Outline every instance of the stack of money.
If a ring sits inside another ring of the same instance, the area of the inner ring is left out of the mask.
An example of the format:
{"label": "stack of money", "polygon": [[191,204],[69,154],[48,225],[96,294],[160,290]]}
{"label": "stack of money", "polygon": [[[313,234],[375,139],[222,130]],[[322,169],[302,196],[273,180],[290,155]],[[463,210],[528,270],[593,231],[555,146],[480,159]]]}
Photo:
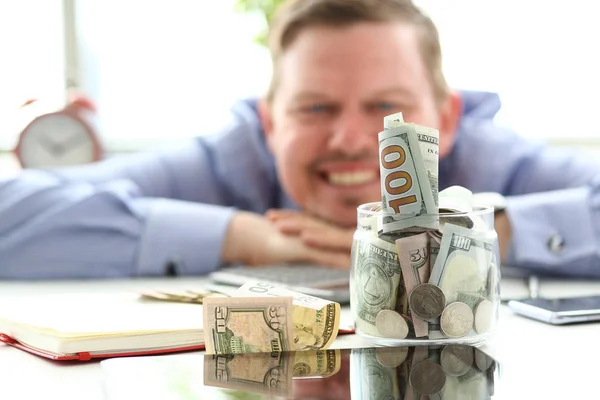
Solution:
{"label": "stack of money", "polygon": [[462,345],[443,346],[387,347],[372,349],[353,349],[351,357],[351,397],[363,399],[411,399],[426,396],[430,399],[490,399],[494,393],[494,381],[497,368],[495,361],[479,349]]}
{"label": "stack of money", "polygon": [[473,210],[471,193],[468,189],[455,186],[438,193],[438,130],[404,122],[400,112],[384,118],[384,130],[379,133],[379,142],[382,202],[372,204],[365,217],[359,215],[358,228],[353,249],[352,307],[357,329],[369,335],[395,339],[418,338],[459,338],[473,334],[482,334],[494,328],[495,318],[496,277],[495,244],[497,240],[492,223]]}
{"label": "stack of money", "polygon": [[205,297],[203,302],[205,346],[207,354],[231,354],[312,350],[319,350],[329,348],[337,336],[340,322],[340,304],[296,292],[264,282],[248,282],[237,290],[232,297]]}

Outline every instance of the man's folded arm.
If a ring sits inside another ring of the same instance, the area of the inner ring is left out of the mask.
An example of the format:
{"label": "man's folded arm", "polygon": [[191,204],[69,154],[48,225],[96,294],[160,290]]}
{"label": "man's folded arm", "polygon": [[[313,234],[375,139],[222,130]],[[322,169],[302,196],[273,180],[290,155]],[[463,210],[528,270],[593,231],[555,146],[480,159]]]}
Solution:
{"label": "man's folded arm", "polygon": [[110,159],[102,163],[73,169],[50,171],[25,171],[15,178],[0,182],[0,279],[117,277],[165,274],[168,265],[174,266],[179,274],[200,274],[209,272],[219,266],[221,247],[228,223],[234,211],[226,206],[233,202],[226,195],[210,164],[204,147],[191,142],[187,147],[159,154],[144,154]]}
{"label": "man's folded arm", "polygon": [[513,156],[508,156],[507,171],[511,176],[505,189],[508,204],[506,211],[511,226],[512,236],[505,263],[518,266],[542,273],[563,275],[600,277],[600,163],[596,157],[569,149],[554,148],[529,142],[525,140],[513,138],[516,150],[512,152]]}
{"label": "man's folded arm", "polygon": [[530,269],[538,273],[585,277],[600,277],[600,174],[589,185],[559,190],[508,197],[507,215],[510,222],[512,234],[511,243],[504,263]]}

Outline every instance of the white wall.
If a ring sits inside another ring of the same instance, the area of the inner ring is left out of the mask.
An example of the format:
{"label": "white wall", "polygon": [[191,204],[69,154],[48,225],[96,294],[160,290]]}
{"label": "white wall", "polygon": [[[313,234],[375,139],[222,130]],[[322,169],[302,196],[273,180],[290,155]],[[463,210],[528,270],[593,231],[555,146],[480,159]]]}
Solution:
{"label": "white wall", "polygon": [[125,141],[172,139],[187,137],[215,129],[219,126],[232,102],[239,97],[260,94],[267,84],[270,73],[270,63],[267,50],[253,43],[254,34],[262,27],[263,19],[232,13],[234,0],[183,0],[161,1],[133,0],[99,0],[79,2],[81,57],[84,69],[84,86],[98,103],[103,121],[102,129],[109,139]]}
{"label": "white wall", "polygon": [[62,36],[62,19],[61,0],[19,0],[17,1],[0,1],[0,148],[13,148],[20,123],[17,113],[18,108],[29,98],[43,98],[50,104],[61,102],[64,85],[63,76],[64,72],[63,67],[64,52]]}
{"label": "white wall", "polygon": [[439,28],[445,59],[445,71],[449,81],[454,87],[481,89],[499,92],[504,103],[502,119],[524,135],[549,138],[553,141],[583,143],[600,139],[600,126],[597,122],[600,87],[600,62],[599,51],[600,25],[598,21],[598,2],[587,0],[553,1],[534,0],[416,0],[433,18]]}
{"label": "white wall", "polygon": [[[233,100],[242,96],[260,94],[267,84],[271,72],[267,50],[254,44],[252,38],[265,24],[259,16],[238,15],[232,12],[234,0],[76,0],[79,22],[79,57],[83,87],[99,106],[103,132],[113,144],[138,146],[140,142],[187,137],[216,128]],[[414,0],[431,14],[440,29],[447,77],[453,87],[497,91],[503,99],[504,111],[500,120],[528,136],[547,138],[565,145],[596,143],[599,134],[595,117],[598,104],[600,60],[595,42],[600,35],[600,25],[595,21],[597,2],[586,0],[572,0],[568,2],[532,0]],[[11,148],[16,136],[7,122],[17,105],[30,95],[60,98],[64,86],[62,26],[60,0],[21,0],[0,2],[0,54],[4,55],[0,64],[0,148]]]}

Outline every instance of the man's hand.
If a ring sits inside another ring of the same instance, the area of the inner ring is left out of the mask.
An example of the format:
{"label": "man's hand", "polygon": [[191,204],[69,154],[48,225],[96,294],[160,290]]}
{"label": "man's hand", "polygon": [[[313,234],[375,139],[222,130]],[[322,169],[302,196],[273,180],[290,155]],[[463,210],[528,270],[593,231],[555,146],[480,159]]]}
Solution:
{"label": "man's hand", "polygon": [[243,263],[249,265],[264,265],[282,263],[302,262],[316,264],[326,265],[339,268],[350,268],[350,254],[351,238],[348,246],[343,247],[333,246],[312,246],[305,241],[297,229],[291,229],[287,232],[296,231],[296,234],[285,233],[278,227],[277,223],[264,216],[247,212],[238,212],[232,219],[228,228],[222,251],[222,257],[226,262],[237,263]]}
{"label": "man's hand", "polygon": [[300,238],[303,243],[311,247],[318,248],[326,250],[346,252],[350,255],[355,229],[342,228],[331,224],[308,214],[296,211],[288,210],[269,210],[266,215],[269,220],[273,222],[279,231],[287,235],[296,236]]}

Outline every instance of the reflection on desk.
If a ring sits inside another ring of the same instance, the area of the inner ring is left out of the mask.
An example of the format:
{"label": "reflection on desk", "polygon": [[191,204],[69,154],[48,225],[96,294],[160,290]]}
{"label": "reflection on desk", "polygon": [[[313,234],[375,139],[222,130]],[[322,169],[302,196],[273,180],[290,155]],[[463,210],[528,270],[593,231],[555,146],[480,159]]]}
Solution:
{"label": "reflection on desk", "polygon": [[[176,399],[199,398],[224,399],[264,399],[268,398],[328,400],[351,399],[355,400],[436,399],[494,399],[494,386],[499,374],[497,363],[480,349],[462,345],[442,346],[391,347],[274,353],[257,353],[230,355],[187,355],[117,359],[106,360],[101,363],[106,377],[106,392],[108,400],[116,400],[136,398],[153,399]],[[135,376],[153,376],[161,378],[136,384]]]}

